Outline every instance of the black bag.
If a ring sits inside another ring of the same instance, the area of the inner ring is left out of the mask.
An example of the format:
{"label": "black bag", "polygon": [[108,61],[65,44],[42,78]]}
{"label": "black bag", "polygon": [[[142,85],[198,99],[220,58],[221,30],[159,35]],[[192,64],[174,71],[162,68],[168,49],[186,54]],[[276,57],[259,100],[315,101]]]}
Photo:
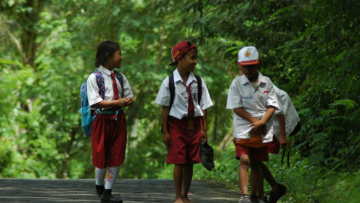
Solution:
{"label": "black bag", "polygon": [[289,136],[291,136],[296,135],[301,129],[301,125],[299,121],[296,126],[292,132],[291,132]]}
{"label": "black bag", "polygon": [[[290,153],[289,149],[285,148],[287,149],[283,149],[283,152],[281,161],[282,165],[284,162],[284,158],[286,150],[287,152],[287,164],[290,168]],[[293,136],[297,134],[301,129],[301,125],[299,121],[296,126],[292,132],[291,132],[289,136]]]}
{"label": "black bag", "polygon": [[214,151],[212,147],[206,142],[205,142],[202,140],[200,144],[200,153],[201,161],[203,165],[206,169],[210,171],[215,167],[214,160]]}
{"label": "black bag", "polygon": [[[169,113],[170,111],[174,100],[175,94],[175,89],[174,80],[174,76],[172,73],[169,77],[169,87],[171,99],[170,97]],[[200,103],[202,95],[202,84],[201,77],[196,75],[195,76],[197,81],[198,87],[198,103],[200,106]],[[163,133],[163,125],[161,122],[161,133]]]}

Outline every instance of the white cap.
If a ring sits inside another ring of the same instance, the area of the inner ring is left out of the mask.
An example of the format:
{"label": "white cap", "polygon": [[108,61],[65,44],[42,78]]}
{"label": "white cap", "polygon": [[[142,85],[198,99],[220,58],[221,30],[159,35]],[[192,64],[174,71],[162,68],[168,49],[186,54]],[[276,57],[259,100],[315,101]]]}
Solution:
{"label": "white cap", "polygon": [[253,46],[248,46],[239,50],[238,55],[238,65],[244,66],[251,65],[259,64],[260,62],[259,53],[257,49]]}

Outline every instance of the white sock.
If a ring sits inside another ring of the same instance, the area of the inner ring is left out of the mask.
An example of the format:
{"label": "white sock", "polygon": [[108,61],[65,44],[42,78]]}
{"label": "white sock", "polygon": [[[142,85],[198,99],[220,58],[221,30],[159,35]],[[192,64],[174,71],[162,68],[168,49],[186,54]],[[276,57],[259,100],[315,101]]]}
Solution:
{"label": "white sock", "polygon": [[96,185],[104,185],[104,179],[106,171],[106,168],[102,169],[95,167],[95,179]]}
{"label": "white sock", "polygon": [[108,168],[106,176],[105,189],[112,189],[115,182],[118,176],[119,170],[120,170],[120,166],[116,166],[114,167],[110,167]]}

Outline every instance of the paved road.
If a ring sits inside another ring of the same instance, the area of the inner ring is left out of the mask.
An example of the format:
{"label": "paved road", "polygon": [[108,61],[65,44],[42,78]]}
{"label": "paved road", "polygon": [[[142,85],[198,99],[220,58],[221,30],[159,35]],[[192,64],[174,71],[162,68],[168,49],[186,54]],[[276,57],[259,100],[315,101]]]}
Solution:
{"label": "paved road", "polygon": [[[74,202],[99,203],[100,199],[96,196],[95,191],[94,180],[54,180],[32,179],[0,179],[0,203],[12,203],[16,202],[29,203],[67,203]],[[123,180],[119,179],[116,183],[113,190],[113,194],[122,199],[126,203],[142,203],[156,202],[160,203],[165,202],[170,203],[175,201],[173,180]],[[234,186],[234,190],[229,190],[214,182],[204,181],[193,181],[191,188],[191,192],[195,194],[189,197],[194,203],[224,203],[231,202],[238,203],[239,193]]]}

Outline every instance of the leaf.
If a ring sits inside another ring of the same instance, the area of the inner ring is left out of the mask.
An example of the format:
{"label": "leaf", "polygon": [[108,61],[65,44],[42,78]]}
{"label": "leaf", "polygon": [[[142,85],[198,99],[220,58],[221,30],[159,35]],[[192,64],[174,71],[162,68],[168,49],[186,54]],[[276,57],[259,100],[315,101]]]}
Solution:
{"label": "leaf", "polygon": [[12,60],[4,59],[5,58],[0,58],[0,64],[14,64],[14,62]]}
{"label": "leaf", "polygon": [[344,100],[338,100],[331,104],[329,105],[332,106],[345,106],[347,111],[356,107],[357,106],[358,106],[356,102],[352,100],[346,99],[342,99]]}

